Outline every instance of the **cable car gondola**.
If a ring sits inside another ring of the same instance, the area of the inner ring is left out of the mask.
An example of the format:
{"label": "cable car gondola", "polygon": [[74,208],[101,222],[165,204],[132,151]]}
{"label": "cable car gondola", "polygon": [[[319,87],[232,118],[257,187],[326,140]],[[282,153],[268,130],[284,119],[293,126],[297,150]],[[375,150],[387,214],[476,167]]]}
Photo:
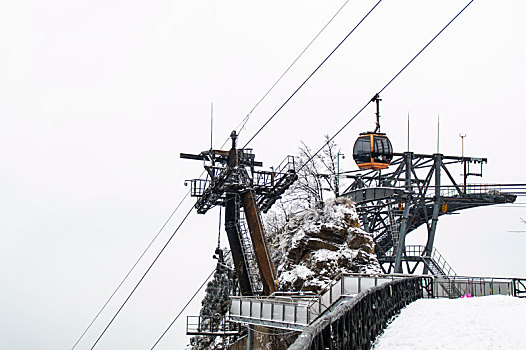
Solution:
{"label": "cable car gondola", "polygon": [[354,145],[353,154],[354,159],[360,169],[368,169],[377,170],[386,169],[390,164],[393,157],[393,152],[391,143],[387,136],[383,133],[373,132],[366,132],[360,134]]}
{"label": "cable car gondola", "polygon": [[377,94],[372,100],[372,101],[376,102],[377,110],[376,114],[377,120],[375,132],[367,132],[361,133],[354,144],[353,153],[353,158],[360,169],[380,170],[385,169],[389,166],[393,157],[393,150],[391,142],[385,133],[380,133],[379,115],[379,103],[381,100]]}

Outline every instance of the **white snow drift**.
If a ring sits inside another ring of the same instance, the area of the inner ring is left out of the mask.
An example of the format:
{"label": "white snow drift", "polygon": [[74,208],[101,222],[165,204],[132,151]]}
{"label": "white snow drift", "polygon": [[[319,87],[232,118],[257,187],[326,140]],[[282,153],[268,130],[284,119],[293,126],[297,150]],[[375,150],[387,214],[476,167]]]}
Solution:
{"label": "white snow drift", "polygon": [[420,299],[407,306],[376,341],[375,350],[394,349],[424,349],[428,350],[437,349],[474,349],[478,350],[487,349],[526,349],[526,299],[521,299],[508,296],[487,296],[481,297],[454,299]]}

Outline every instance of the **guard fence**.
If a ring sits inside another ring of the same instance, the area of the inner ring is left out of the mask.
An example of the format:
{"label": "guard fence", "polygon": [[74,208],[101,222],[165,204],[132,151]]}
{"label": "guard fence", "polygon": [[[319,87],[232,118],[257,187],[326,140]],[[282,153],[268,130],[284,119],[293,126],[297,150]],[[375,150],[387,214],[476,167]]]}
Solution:
{"label": "guard fence", "polygon": [[[230,319],[236,322],[240,322],[301,331],[321,315],[333,309],[343,302],[349,300],[372,287],[378,286],[394,280],[406,278],[406,275],[378,275],[344,274],[330,283],[319,296],[280,296],[263,298],[259,297],[231,297]],[[425,297],[432,297],[432,277],[425,277],[421,280]]]}
{"label": "guard fence", "polygon": [[238,335],[240,332],[240,324],[232,322],[226,317],[216,318],[205,318],[201,316],[187,316],[186,335],[196,335],[203,336],[201,335],[216,336],[227,336]]}
{"label": "guard fence", "polygon": [[526,279],[511,278],[483,277],[451,276],[441,276],[439,277],[434,277],[433,284],[433,293],[434,297],[440,298],[444,297],[448,298],[456,298],[468,295],[472,297],[495,295],[507,295],[517,297],[526,297]]}
{"label": "guard fence", "polygon": [[369,349],[377,336],[383,331],[390,319],[404,307],[415,300],[424,297],[424,285],[423,280],[428,277],[411,277],[413,278],[396,279],[381,285],[366,290],[329,313],[322,316],[302,332],[296,341],[288,348],[292,350],[308,349],[313,350],[338,349]]}
{"label": "guard fence", "polygon": [[[365,290],[347,302],[320,317],[308,327],[306,327],[293,345],[288,348],[292,350],[307,349],[314,350],[337,349],[370,349],[376,338],[385,328],[390,319],[409,303],[420,298],[460,297],[468,295],[473,296],[506,295],[517,297],[526,297],[526,280],[515,278],[469,277],[450,276],[445,278],[425,276],[419,276],[394,279],[386,283]],[[451,290],[458,291],[458,295],[452,296]]]}
{"label": "guard fence", "polygon": [[526,279],[508,278],[448,276],[380,275],[344,274],[334,281],[318,296],[307,295],[289,296],[279,296],[262,298],[250,297],[233,297],[230,312],[230,321],[284,329],[302,331],[301,335],[290,349],[308,349],[317,350],[351,348],[356,349],[369,349],[377,335],[385,328],[387,323],[398,311],[409,303],[419,298],[453,298],[467,296],[508,295],[518,297],[526,297]]}

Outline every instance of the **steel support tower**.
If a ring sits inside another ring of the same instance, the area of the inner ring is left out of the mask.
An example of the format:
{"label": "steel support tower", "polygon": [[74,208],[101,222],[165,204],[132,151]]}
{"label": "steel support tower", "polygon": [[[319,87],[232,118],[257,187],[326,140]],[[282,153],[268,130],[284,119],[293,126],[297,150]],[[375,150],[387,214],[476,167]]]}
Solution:
{"label": "steel support tower", "polygon": [[191,196],[198,198],[195,207],[199,214],[204,214],[213,207],[219,205],[225,207],[225,227],[242,296],[271,295],[277,289],[277,276],[272,262],[261,216],[261,212],[266,212],[281,196],[297,178],[294,165],[294,158],[289,156],[273,171],[259,171],[254,168],[263,165],[256,161],[251,149],[237,149],[237,135],[234,130],[231,134],[232,145],[230,151],[214,150],[204,151],[197,155],[181,153],[181,158],[199,160],[204,161],[204,167],[207,173],[207,178],[189,180],[191,187]]}
{"label": "steel support tower", "polygon": [[[482,176],[482,165],[488,162],[486,158],[448,156],[438,153],[430,155],[406,152],[396,153],[388,171],[361,170],[347,172],[346,176],[354,180],[342,195],[355,201],[363,230],[374,233],[375,251],[385,273],[403,273],[405,261],[406,273],[414,273],[420,261],[424,264],[424,273],[447,275],[452,271],[447,263],[441,264],[434,261],[433,257],[440,256],[433,248],[438,217],[465,209],[496,204],[513,203],[517,196],[506,191],[520,185],[467,184],[468,176]],[[427,226],[427,241],[424,247],[414,246],[406,250],[406,235],[423,224]],[[459,184],[454,178],[450,169],[455,163],[463,168],[463,181]],[[474,173],[469,167],[478,169]],[[410,262],[415,263],[411,268]]]}

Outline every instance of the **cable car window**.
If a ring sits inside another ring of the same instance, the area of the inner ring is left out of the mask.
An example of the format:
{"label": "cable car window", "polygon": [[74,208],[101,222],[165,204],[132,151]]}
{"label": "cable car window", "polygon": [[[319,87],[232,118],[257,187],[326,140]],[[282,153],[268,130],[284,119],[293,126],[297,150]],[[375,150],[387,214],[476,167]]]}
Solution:
{"label": "cable car window", "polygon": [[392,146],[388,138],[386,137],[384,137],[382,141],[384,145],[384,154],[383,161],[386,163],[390,163],[393,157]]}
{"label": "cable car window", "polygon": [[370,138],[367,134],[367,136],[363,136],[358,138],[354,146],[353,153],[353,157],[357,163],[361,163],[370,162]]}
{"label": "cable car window", "polygon": [[382,162],[383,158],[384,149],[382,141],[382,138],[377,136],[374,136],[374,146],[373,155],[372,155],[375,162]]}
{"label": "cable car window", "polygon": [[388,139],[384,139],[385,147],[385,148],[387,151],[387,153],[392,154],[392,150],[391,145]]}
{"label": "cable car window", "polygon": [[393,153],[392,146],[388,138],[386,138],[384,139],[386,154],[386,161],[390,163],[393,157]]}
{"label": "cable car window", "polygon": [[375,137],[375,151],[377,154],[381,154],[385,153],[384,147],[383,138],[379,137]]}

